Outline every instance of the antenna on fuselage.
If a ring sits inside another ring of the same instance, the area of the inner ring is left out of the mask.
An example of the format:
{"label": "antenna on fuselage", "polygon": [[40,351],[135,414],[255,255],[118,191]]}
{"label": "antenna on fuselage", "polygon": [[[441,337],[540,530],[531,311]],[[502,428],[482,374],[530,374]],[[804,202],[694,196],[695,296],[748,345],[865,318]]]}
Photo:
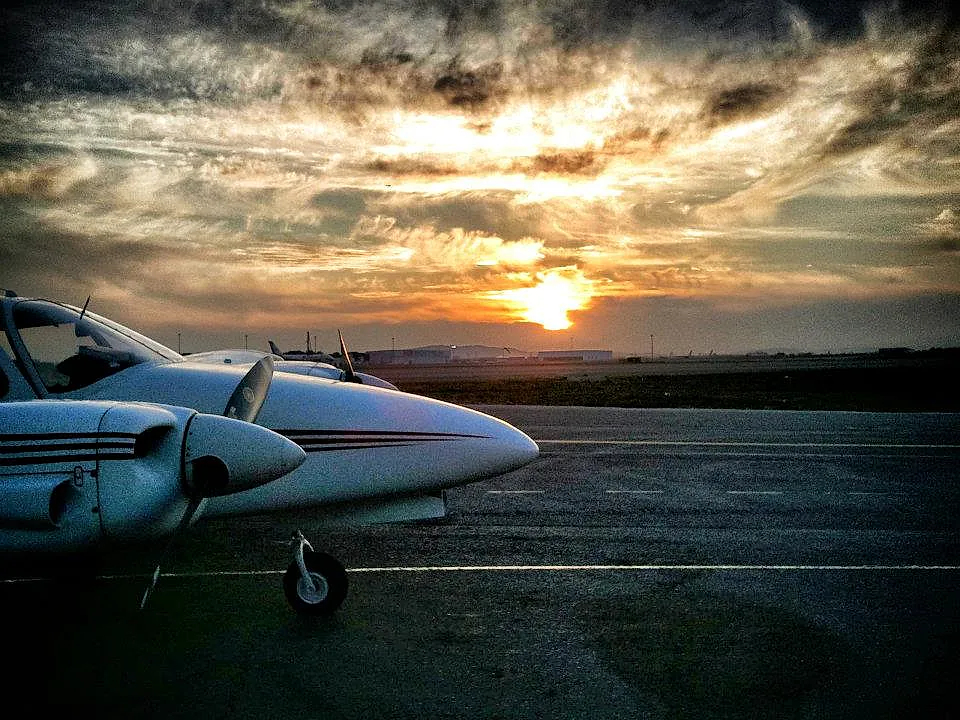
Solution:
{"label": "antenna on fuselage", "polygon": [[338,328],[338,333],[342,360],[344,364],[343,371],[343,379],[346,381],[358,383],[362,384],[363,382],[357,375],[354,370],[351,359],[341,332]]}
{"label": "antenna on fuselage", "polygon": [[81,321],[84,316],[91,299],[89,294],[83,306],[79,317],[77,322]]}

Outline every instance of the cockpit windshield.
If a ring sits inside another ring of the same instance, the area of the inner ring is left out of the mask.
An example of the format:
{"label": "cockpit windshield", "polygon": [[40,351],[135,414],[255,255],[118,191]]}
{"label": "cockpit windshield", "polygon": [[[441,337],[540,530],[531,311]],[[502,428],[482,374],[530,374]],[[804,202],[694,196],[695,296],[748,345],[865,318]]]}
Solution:
{"label": "cockpit windshield", "polygon": [[92,313],[44,301],[28,300],[15,303],[12,315],[14,327],[29,357],[23,360],[31,362],[49,393],[64,393],[79,389],[129,367],[147,362],[179,360],[179,354],[126,328]]}

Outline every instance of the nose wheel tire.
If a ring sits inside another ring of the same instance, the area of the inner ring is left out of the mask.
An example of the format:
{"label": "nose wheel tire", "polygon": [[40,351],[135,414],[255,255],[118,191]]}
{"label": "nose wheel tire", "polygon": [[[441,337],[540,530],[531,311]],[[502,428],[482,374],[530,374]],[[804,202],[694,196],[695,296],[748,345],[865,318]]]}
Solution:
{"label": "nose wheel tire", "polygon": [[309,581],[303,576],[297,562],[291,563],[284,576],[283,581],[284,592],[287,600],[297,613],[311,615],[326,615],[335,612],[346,597],[348,585],[346,572],[342,565],[331,555],[305,550],[303,554],[304,561],[309,577]]}

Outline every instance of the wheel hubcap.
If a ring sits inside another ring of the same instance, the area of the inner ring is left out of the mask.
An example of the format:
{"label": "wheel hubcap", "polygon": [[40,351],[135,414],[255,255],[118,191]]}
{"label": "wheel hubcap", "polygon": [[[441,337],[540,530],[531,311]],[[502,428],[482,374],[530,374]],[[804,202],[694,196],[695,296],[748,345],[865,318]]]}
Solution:
{"label": "wheel hubcap", "polygon": [[327,596],[329,592],[329,585],[324,577],[316,573],[310,573],[310,577],[315,587],[311,587],[303,577],[298,580],[297,589],[299,597],[306,603],[311,604],[316,604],[322,602]]}

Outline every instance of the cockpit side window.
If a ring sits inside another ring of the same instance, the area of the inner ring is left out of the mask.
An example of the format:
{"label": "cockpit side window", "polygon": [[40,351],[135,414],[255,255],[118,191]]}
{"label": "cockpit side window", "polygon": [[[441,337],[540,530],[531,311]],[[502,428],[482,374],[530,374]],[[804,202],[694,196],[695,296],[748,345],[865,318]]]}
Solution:
{"label": "cockpit side window", "polygon": [[23,378],[15,360],[16,356],[6,334],[2,312],[0,312],[0,401],[30,400],[37,398],[35,393],[27,381]]}
{"label": "cockpit side window", "polygon": [[159,356],[155,352],[99,321],[96,317],[89,314],[83,316],[74,309],[42,301],[24,301],[16,304],[13,310],[14,325],[34,367],[48,392],[56,394],[77,390],[139,363],[157,360]]}
{"label": "cockpit side window", "polygon": [[61,371],[61,365],[79,354],[80,347],[71,324],[50,324],[48,325],[35,325],[21,330],[21,336],[30,351],[34,365],[48,391],[53,392],[63,392],[76,388],[72,386],[70,373]]}

